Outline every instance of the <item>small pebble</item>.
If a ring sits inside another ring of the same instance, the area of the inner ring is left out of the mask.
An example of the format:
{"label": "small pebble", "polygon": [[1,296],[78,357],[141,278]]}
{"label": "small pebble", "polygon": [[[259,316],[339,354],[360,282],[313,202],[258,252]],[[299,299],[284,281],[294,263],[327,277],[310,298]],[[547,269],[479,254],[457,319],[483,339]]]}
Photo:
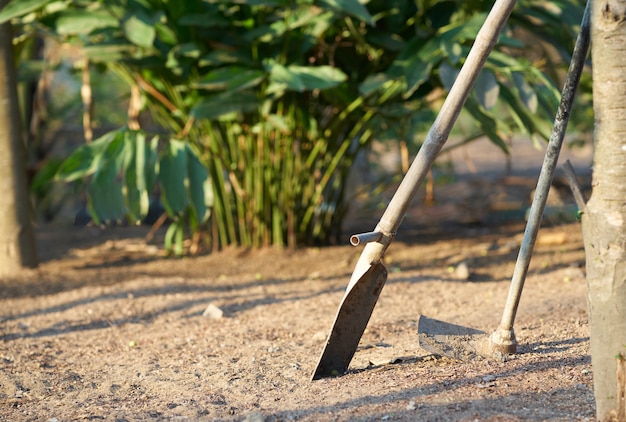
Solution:
{"label": "small pebble", "polygon": [[415,401],[410,401],[407,405],[405,410],[412,411],[416,409],[416,405]]}
{"label": "small pebble", "polygon": [[456,266],[454,273],[454,277],[457,279],[467,281],[470,277],[470,271],[468,266],[466,262],[462,262]]}
{"label": "small pebble", "polygon": [[318,331],[312,336],[312,340],[315,341],[321,342],[326,340],[327,336],[327,333],[324,331]]}
{"label": "small pebble", "polygon": [[205,310],[202,315],[203,317],[211,319],[220,319],[223,317],[224,313],[221,309],[212,303],[210,303]]}

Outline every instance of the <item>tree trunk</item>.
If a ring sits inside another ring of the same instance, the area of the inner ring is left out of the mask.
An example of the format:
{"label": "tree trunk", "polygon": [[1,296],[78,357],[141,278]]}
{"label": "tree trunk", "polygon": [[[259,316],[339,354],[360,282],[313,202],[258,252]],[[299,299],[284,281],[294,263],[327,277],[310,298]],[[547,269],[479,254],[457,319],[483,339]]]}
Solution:
{"label": "tree trunk", "polygon": [[618,409],[623,408],[623,386],[619,387],[617,383],[623,383],[624,376],[617,376],[618,361],[626,356],[626,2],[622,0],[594,0],[592,12],[592,41],[593,91],[595,122],[594,144],[593,191],[582,220],[585,243],[592,359],[597,420],[618,420]]}
{"label": "tree trunk", "polygon": [[[0,276],[14,273],[25,267],[35,267],[38,263],[33,231],[30,218],[31,210],[27,188],[24,147],[21,132],[21,123],[16,85],[15,67],[10,23],[0,24],[0,172],[0,193],[2,197],[0,201]],[[6,0],[0,0],[0,9],[6,4]]]}

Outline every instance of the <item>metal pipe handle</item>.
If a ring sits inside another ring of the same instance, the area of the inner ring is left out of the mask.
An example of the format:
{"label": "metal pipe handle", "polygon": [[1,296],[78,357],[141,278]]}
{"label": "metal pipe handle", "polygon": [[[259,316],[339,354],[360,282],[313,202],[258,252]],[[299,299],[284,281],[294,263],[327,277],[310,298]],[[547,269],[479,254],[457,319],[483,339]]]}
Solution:
{"label": "metal pipe handle", "polygon": [[351,235],[350,240],[351,245],[356,246],[362,243],[366,243],[375,242],[381,239],[383,234],[377,231],[369,232],[359,234]]}

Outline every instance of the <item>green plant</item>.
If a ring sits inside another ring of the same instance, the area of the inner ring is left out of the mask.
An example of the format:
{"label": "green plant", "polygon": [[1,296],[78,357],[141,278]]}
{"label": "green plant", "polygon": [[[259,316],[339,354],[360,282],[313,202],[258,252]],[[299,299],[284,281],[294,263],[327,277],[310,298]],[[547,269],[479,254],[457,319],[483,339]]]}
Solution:
{"label": "green plant", "polygon": [[[64,42],[77,43],[93,64],[106,68],[140,90],[145,106],[170,135],[153,148],[138,131],[120,130],[72,153],[57,175],[67,181],[88,177],[90,210],[95,219],[140,218],[146,212],[145,197],[151,185],[138,189],[142,169],[127,158],[140,149],[159,155],[158,166],[143,166],[143,172],[161,183],[163,200],[174,223],[168,232],[169,245],[181,254],[184,226],[213,233],[213,246],[238,245],[251,246],[337,243],[348,206],[345,189],[346,180],[356,155],[376,137],[419,141],[415,135],[430,125],[490,6],[481,2],[444,1],[372,0],[364,4],[356,0],[259,0],[213,1],[133,0],[66,2],[29,0],[11,2],[0,14],[0,20],[19,17],[25,31],[42,31]],[[525,57],[524,44],[513,37],[517,27],[549,40],[571,24],[557,18],[576,2],[553,2],[547,5],[526,0],[487,65],[466,108],[475,123],[475,132],[466,136],[466,142],[484,134],[505,151],[511,134],[522,129],[532,136],[546,137],[559,94],[548,71]],[[208,182],[185,185],[185,194],[162,185],[171,177],[187,180],[201,173],[184,173],[181,151],[187,159],[203,165]],[[86,163],[83,172],[68,173],[65,169],[79,158]],[[557,25],[546,30],[528,25],[542,19]],[[201,218],[197,210],[202,197],[208,212]],[[170,174],[164,178],[162,163]]]}

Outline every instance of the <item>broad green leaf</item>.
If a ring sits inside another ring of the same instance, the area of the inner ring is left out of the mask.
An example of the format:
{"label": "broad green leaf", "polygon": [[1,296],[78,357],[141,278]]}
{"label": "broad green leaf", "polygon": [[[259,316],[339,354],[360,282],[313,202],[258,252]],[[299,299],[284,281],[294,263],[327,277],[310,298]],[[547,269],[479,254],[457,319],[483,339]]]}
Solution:
{"label": "broad green leaf", "polygon": [[498,99],[499,93],[499,85],[494,73],[488,69],[483,69],[476,81],[474,88],[474,94],[481,105],[487,110],[489,110],[494,107]]}
{"label": "broad green leaf", "polygon": [[526,81],[522,73],[518,72],[512,72],[512,78],[514,83],[517,89],[521,102],[534,114],[537,110],[538,104],[538,100],[537,95],[530,85]]}
{"label": "broad green leaf", "polygon": [[[391,71],[400,71],[402,75],[406,78],[407,86],[407,91],[403,96],[407,98],[414,94],[420,86],[430,78],[432,67],[442,59],[442,52],[439,39],[431,39],[425,43],[420,38],[416,37],[415,39],[408,43],[404,50],[393,63]],[[389,71],[389,77],[393,76]]]}
{"label": "broad green leaf", "polygon": [[524,106],[522,104],[520,100],[508,86],[502,84],[501,91],[502,97],[511,112],[513,117],[515,118],[520,129],[525,130],[528,134],[539,133],[544,139],[549,139],[550,133],[549,123],[539,118],[539,117]]}
{"label": "broad green leaf", "polygon": [[469,20],[457,21],[442,27],[437,31],[438,35],[433,40],[442,43],[461,43],[466,41],[475,39],[485,20],[487,15],[484,13],[475,13]]}
{"label": "broad green leaf", "polygon": [[266,70],[270,73],[270,82],[274,84],[282,86],[286,89],[300,92],[304,91],[304,84],[298,75],[291,71],[286,67],[278,63],[269,60],[265,65]]}
{"label": "broad green leaf", "polygon": [[340,69],[329,66],[322,66],[312,67],[291,65],[286,67],[275,62],[267,62],[265,65],[270,74],[270,81],[275,84],[282,85],[288,90],[300,92],[317,89],[322,90],[334,87],[345,81],[347,77]]}
{"label": "broad green leaf", "polygon": [[125,139],[126,147],[129,151],[124,173],[124,193],[129,217],[133,223],[139,221],[147,215],[149,208],[149,192],[147,189],[146,174],[151,171],[147,162],[147,152],[145,135],[143,132],[127,131]]}
{"label": "broad green leaf", "polygon": [[285,24],[286,25],[285,29],[289,30],[293,30],[298,28],[309,24],[313,22],[322,14],[323,10],[319,8],[313,7],[307,4],[308,5],[301,5],[294,10],[288,14]]}
{"label": "broad green leaf", "polygon": [[119,131],[111,131],[91,143],[83,145],[72,152],[63,162],[57,172],[55,179],[70,182],[80,179],[93,174],[97,169],[102,155],[112,141],[121,134]]}
{"label": "broad green leaf", "polygon": [[350,15],[359,19],[373,26],[375,24],[373,19],[366,7],[357,0],[320,0],[321,3],[328,5],[346,14]]}
{"label": "broad green leaf", "polygon": [[227,66],[210,72],[201,78],[194,86],[200,89],[215,90],[221,90],[236,91],[251,88],[261,82],[265,74],[262,70],[249,69],[238,66]]}
{"label": "broad green leaf", "polygon": [[187,152],[187,167],[189,195],[190,202],[199,223],[203,223],[209,216],[206,200],[205,185],[209,176],[207,168],[203,165],[194,151],[187,144],[186,148]]}
{"label": "broad green leaf", "polygon": [[383,73],[378,73],[380,74],[371,75],[366,78],[359,86],[359,93],[363,96],[368,96],[373,93],[383,88],[383,87],[390,79],[387,75]]}
{"label": "broad green leaf", "polygon": [[420,61],[412,63],[407,69],[406,75],[408,91],[404,94],[404,98],[408,98],[416,92],[421,86],[425,82],[430,78],[431,73],[433,66],[432,61]]}
{"label": "broad green leaf", "polygon": [[157,181],[158,175],[158,149],[159,139],[158,135],[152,138],[147,146],[146,151],[145,149],[146,155],[146,189],[149,193],[152,192]]}
{"label": "broad green leaf", "polygon": [[168,213],[171,217],[175,217],[181,214],[188,205],[186,193],[187,163],[187,156],[185,142],[171,139],[160,157],[159,168],[159,180],[163,193],[162,197],[163,203]]}
{"label": "broad green leaf", "polygon": [[169,26],[158,21],[155,25],[156,37],[157,35],[158,39],[167,44],[172,45],[179,43],[177,35],[173,29]]}
{"label": "broad green leaf", "polygon": [[269,43],[276,42],[280,42],[280,40],[285,34],[288,28],[284,21],[279,20],[269,25],[264,25],[252,28],[244,34],[244,40],[249,43],[256,42]]}
{"label": "broad green leaf", "polygon": [[304,90],[313,90],[317,89],[322,90],[332,88],[347,80],[347,75],[337,68],[329,66],[318,66],[314,67],[300,66],[289,66],[288,69],[299,76],[304,86]]}
{"label": "broad green leaf", "polygon": [[115,45],[99,44],[85,46],[81,49],[93,62],[100,63],[108,63],[115,62],[128,55],[135,47],[130,44],[117,44]]}
{"label": "broad green leaf", "polygon": [[470,97],[466,100],[465,108],[477,122],[480,128],[490,140],[490,141],[503,150],[507,155],[509,152],[509,148],[505,141],[501,136],[497,121],[495,117],[483,109],[477,101],[474,98]]}
{"label": "broad green leaf", "polygon": [[199,61],[199,67],[218,67],[229,64],[234,64],[254,66],[255,62],[250,55],[243,51],[235,51],[215,50],[206,55],[202,56]]}
{"label": "broad green leaf", "polygon": [[140,9],[138,9],[132,14],[126,17],[122,25],[126,38],[133,43],[142,47],[150,47],[153,45],[156,35],[156,31],[153,20],[148,15]]}
{"label": "broad green leaf", "polygon": [[124,199],[122,191],[122,182],[118,179],[114,166],[109,164],[99,173],[92,179],[87,189],[90,210],[95,221],[109,221],[122,219],[125,213]]}
{"label": "broad green leaf", "polygon": [[99,163],[98,169],[89,183],[87,190],[89,197],[90,207],[96,215],[97,219],[107,221],[121,219],[125,213],[125,208],[123,192],[123,181],[120,175],[122,168],[122,164],[126,158],[126,154],[130,152],[126,148],[125,135],[121,133],[110,142],[105,150]]}
{"label": "broad green leaf", "polygon": [[439,78],[444,88],[448,91],[450,91],[459,73],[459,70],[451,66],[447,62],[443,61],[439,67]]}
{"label": "broad green leaf", "polygon": [[232,95],[226,93],[204,98],[193,107],[191,111],[192,116],[197,119],[205,119],[214,120],[225,115],[233,113],[243,113],[255,111],[259,107],[260,102],[254,93],[246,92],[239,92]]}
{"label": "broad green leaf", "polygon": [[274,114],[270,114],[265,116],[264,117],[266,122],[273,128],[278,130],[284,134],[289,134],[291,131],[291,125],[290,124],[285,116],[278,115]]}
{"label": "broad green leaf", "polygon": [[61,13],[55,21],[55,26],[58,33],[62,35],[84,35],[89,34],[96,30],[106,28],[115,28],[119,26],[118,20],[113,16],[106,12],[102,11],[72,10],[68,10]]}
{"label": "broad green leaf", "polygon": [[164,240],[164,246],[166,250],[172,253],[176,256],[181,256],[183,252],[183,248],[184,226],[181,221],[175,221],[171,223],[166,232]]}
{"label": "broad green leaf", "polygon": [[191,58],[195,59],[200,57],[201,52],[197,44],[193,43],[185,43],[176,45],[172,48],[170,50],[167,55],[167,60],[165,64],[165,67],[172,69],[173,72],[179,75],[183,74],[183,70],[180,64],[186,61],[180,61],[179,58]]}
{"label": "broad green leaf", "polygon": [[5,7],[0,10],[0,23],[3,23],[9,20],[14,18],[23,16],[31,12],[38,10],[54,0],[11,0]]}
{"label": "broad green leaf", "polygon": [[62,160],[56,157],[49,157],[44,163],[42,167],[38,169],[30,185],[30,191],[42,195],[42,196],[48,193],[51,183],[55,182],[55,177],[62,162]]}
{"label": "broad green leaf", "polygon": [[377,104],[382,104],[397,97],[395,96],[402,95],[406,90],[406,84],[403,79],[389,78],[389,76],[385,74],[377,74],[365,79],[359,86],[359,92],[362,96],[367,97],[374,93],[378,94]]}
{"label": "broad green leaf", "polygon": [[462,46],[458,42],[453,42],[449,43],[445,42],[440,45],[445,52],[447,57],[451,64],[455,65],[459,63],[461,57],[463,52]]}
{"label": "broad green leaf", "polygon": [[176,256],[180,256],[183,254],[184,250],[183,246],[184,236],[184,227],[182,224],[178,224],[178,227],[175,234],[173,251],[175,255]]}

